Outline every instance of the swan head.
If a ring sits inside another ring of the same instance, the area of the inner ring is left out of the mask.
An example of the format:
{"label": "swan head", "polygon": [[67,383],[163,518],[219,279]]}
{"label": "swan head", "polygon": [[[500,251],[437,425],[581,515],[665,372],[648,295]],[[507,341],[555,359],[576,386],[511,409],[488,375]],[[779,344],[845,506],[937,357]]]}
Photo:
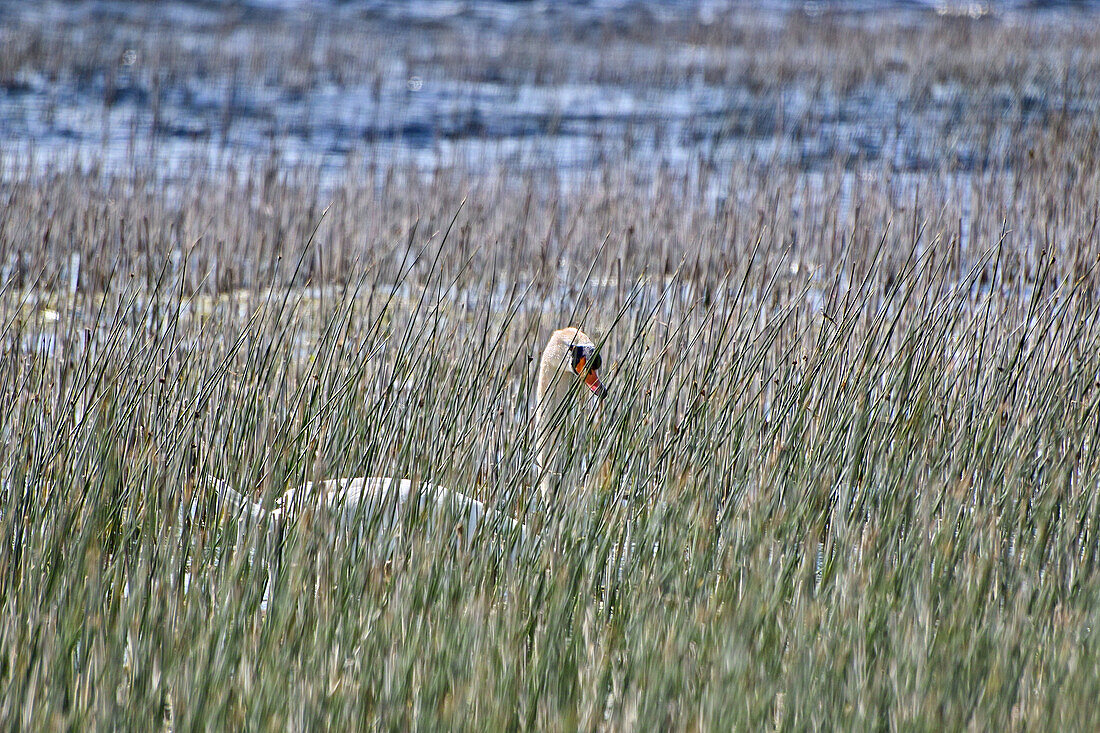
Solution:
{"label": "swan head", "polygon": [[573,479],[564,477],[581,464],[575,461],[578,446],[572,437],[575,433],[565,426],[569,422],[575,427],[587,426],[587,420],[578,420],[577,400],[603,399],[608,394],[599,376],[602,360],[592,339],[575,327],[568,327],[553,332],[543,352],[539,367],[537,401],[535,415],[536,436],[538,443],[538,456],[534,466],[541,473],[540,494],[547,500],[554,495],[564,481],[567,485]]}
{"label": "swan head", "polygon": [[543,353],[540,365],[540,385],[547,386],[555,380],[567,385],[573,379],[581,381],[590,392],[598,398],[603,399],[608,392],[599,378],[599,371],[602,366],[602,360],[593,341],[585,333],[574,327],[569,327],[554,331]]}

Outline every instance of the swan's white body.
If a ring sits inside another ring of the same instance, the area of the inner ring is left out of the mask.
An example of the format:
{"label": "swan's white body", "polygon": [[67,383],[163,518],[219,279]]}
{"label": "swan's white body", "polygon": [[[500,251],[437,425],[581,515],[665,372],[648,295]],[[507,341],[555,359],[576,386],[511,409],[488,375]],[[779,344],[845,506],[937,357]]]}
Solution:
{"label": "swan's white body", "polygon": [[[222,501],[242,519],[268,524],[271,529],[298,516],[306,507],[325,508],[344,524],[376,520],[383,528],[393,528],[401,512],[412,510],[411,501],[417,500],[416,511],[428,513],[432,520],[445,524],[469,543],[480,530],[515,538],[520,548],[529,545],[530,533],[525,525],[463,493],[428,483],[385,477],[364,477],[309,483],[287,492],[269,509],[211,476],[210,481]],[[557,436],[550,426],[561,400],[568,399],[569,389],[576,380],[583,380],[592,392],[601,398],[605,392],[596,372],[600,364],[593,342],[578,328],[565,328],[553,333],[540,361],[535,426],[539,449],[539,467],[547,466],[547,447]],[[544,494],[549,474],[541,469]]]}
{"label": "swan's white body", "polygon": [[443,521],[469,543],[479,530],[484,528],[513,537],[522,545],[527,544],[527,531],[524,525],[464,494],[428,483],[384,477],[361,477],[357,478],[310,483],[289,491],[277,500],[270,511],[215,478],[210,479],[222,500],[228,504],[244,519],[269,523],[273,526],[296,517],[307,507],[326,510],[344,526],[360,523],[374,523],[386,529],[394,529],[402,511],[411,511],[416,500],[415,510],[426,514],[431,521]]}

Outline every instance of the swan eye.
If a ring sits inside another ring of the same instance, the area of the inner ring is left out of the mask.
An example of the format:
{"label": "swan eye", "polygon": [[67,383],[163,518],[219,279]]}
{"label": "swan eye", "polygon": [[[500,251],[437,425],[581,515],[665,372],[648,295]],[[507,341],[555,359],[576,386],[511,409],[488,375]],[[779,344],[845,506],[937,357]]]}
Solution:
{"label": "swan eye", "polygon": [[596,371],[601,368],[602,362],[600,355],[596,353],[594,346],[574,346],[572,349],[572,365],[575,372],[579,375],[583,375],[588,371]]}
{"label": "swan eye", "polygon": [[572,346],[572,362],[573,370],[578,374],[583,373],[586,361],[584,347],[578,346]]}

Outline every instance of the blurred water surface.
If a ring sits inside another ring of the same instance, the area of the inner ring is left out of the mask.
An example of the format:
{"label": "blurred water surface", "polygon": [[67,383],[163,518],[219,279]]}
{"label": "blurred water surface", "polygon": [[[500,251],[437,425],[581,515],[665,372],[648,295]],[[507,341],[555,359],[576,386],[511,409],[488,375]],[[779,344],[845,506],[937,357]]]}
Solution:
{"label": "blurred water surface", "polygon": [[[1051,50],[1050,74],[1007,76],[974,86],[939,72],[923,76],[903,47],[892,57],[888,41],[936,24],[961,37],[1003,24],[1034,24],[1052,34],[1097,21],[1097,3],[859,2],[733,4],[722,2],[543,2],[354,0],[346,3],[293,0],[142,3],[97,1],[69,3],[0,3],[0,27],[6,60],[0,63],[0,151],[8,168],[81,158],[106,167],[141,165],[168,179],[199,166],[235,168],[271,155],[321,166],[320,194],[332,186],[347,165],[402,163],[430,170],[453,165],[476,171],[502,166],[554,174],[563,180],[627,160],[637,168],[718,169],[735,161],[776,161],[811,173],[837,161],[888,166],[902,176],[944,166],[964,176],[993,164],[1010,168],[1021,129],[1049,126],[1056,117],[1094,116],[1100,106],[1089,76],[1080,77],[1074,59],[1089,51],[1073,45]],[[849,29],[861,32],[880,59],[847,61]],[[791,44],[793,60],[760,60],[760,38]],[[819,22],[837,30],[834,40],[821,40]]]}

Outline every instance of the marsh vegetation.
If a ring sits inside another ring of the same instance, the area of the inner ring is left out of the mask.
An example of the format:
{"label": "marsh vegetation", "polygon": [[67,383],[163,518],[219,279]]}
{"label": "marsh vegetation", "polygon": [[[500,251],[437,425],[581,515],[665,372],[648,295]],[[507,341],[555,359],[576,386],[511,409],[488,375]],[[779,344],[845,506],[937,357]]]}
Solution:
{"label": "marsh vegetation", "polygon": [[[1045,17],[731,16],[706,21],[608,24],[555,46],[485,26],[482,46],[459,44],[463,23],[431,24],[442,66],[508,86],[586,78],[630,88],[674,87],[687,78],[741,90],[770,125],[747,130],[728,109],[720,126],[684,121],[674,145],[631,156],[637,127],[586,140],[601,153],[577,167],[470,132],[485,158],[406,156],[367,137],[338,159],[216,137],[195,142],[203,161],[160,169],[140,149],[176,149],[138,123],[130,153],[108,146],[74,151],[33,136],[4,142],[0,238],[0,718],[19,728],[387,727],[660,729],[1096,727],[1100,630],[1100,401],[1098,75],[1094,26]],[[269,507],[290,488],[315,480],[374,474],[453,487],[540,529],[538,551],[511,557],[489,533],[462,541],[410,510],[397,530],[345,532],[322,511],[306,511],[277,538],[219,507],[202,477],[215,475]],[[546,501],[533,487],[535,362],[550,330],[579,325],[599,344],[607,399],[561,416],[574,462]],[[321,58],[280,53],[285,25],[265,15],[224,22],[226,43],[201,72],[295,77],[308,92],[320,83],[302,70],[373,74],[339,59],[350,31],[315,31]],[[78,78],[77,52],[40,38],[0,62],[10,85]],[[829,98],[859,106],[876,83],[916,113],[888,132],[872,118],[855,138],[827,110]],[[248,42],[247,23],[273,23],[270,68]],[[150,80],[190,65],[185,33]],[[601,65],[648,42],[656,66]],[[796,120],[781,113],[804,87],[821,91]],[[145,33],[138,58],[149,59],[163,34]],[[807,139],[845,143],[806,157]],[[839,26],[855,39],[836,52]]]}

